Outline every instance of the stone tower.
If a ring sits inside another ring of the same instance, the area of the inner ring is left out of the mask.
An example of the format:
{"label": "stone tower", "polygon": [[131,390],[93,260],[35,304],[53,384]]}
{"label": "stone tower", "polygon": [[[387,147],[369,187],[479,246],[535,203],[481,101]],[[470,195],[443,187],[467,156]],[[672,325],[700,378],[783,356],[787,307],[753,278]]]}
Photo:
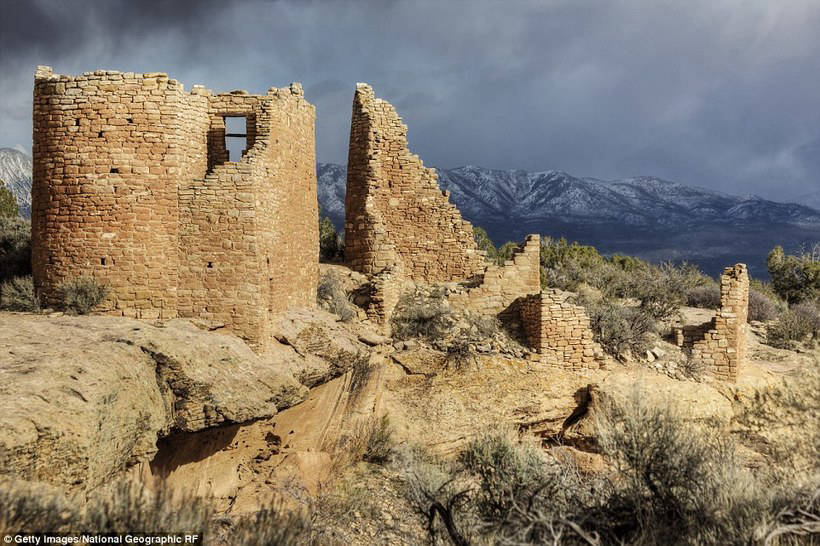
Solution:
{"label": "stone tower", "polygon": [[[54,75],[49,67],[38,67],[35,77],[33,122],[32,259],[35,286],[47,304],[56,302],[61,282],[87,274],[110,286],[110,298],[99,310],[112,314],[143,318],[197,317],[221,322],[255,346],[265,342],[270,315],[292,307],[314,305],[318,271],[318,231],[314,137],[314,107],[306,101],[298,83],[283,89],[271,88],[265,96],[238,91],[216,95],[198,85],[186,93],[182,84],[162,73],[141,74],[101,71],[75,76]],[[245,154],[228,162],[225,117],[245,117]]]}

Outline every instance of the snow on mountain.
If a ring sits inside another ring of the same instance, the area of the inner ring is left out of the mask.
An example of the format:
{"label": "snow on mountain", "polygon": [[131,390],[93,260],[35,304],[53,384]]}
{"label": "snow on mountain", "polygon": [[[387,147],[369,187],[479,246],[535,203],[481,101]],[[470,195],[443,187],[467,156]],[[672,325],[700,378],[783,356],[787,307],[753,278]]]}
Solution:
{"label": "snow on mountain", "polygon": [[343,226],[345,213],[346,175],[346,166],[329,163],[317,163],[317,189],[321,215],[330,217],[334,224],[339,227]]}
{"label": "snow on mountain", "polygon": [[30,156],[20,151],[10,148],[0,148],[0,178],[10,190],[17,200],[19,212],[23,217],[30,217],[31,203],[32,161]]}
{"label": "snow on mountain", "polygon": [[[500,171],[471,166],[438,170],[440,187],[451,192],[451,199],[468,219],[477,224],[558,219],[565,222],[618,223],[629,225],[667,227],[706,223],[765,223],[820,224],[820,212],[803,205],[778,203],[755,197],[741,197],[651,177],[639,177],[608,181],[589,178],[578,178],[561,171],[528,172],[519,170]],[[343,218],[346,170],[344,166],[319,163],[319,200],[323,210],[339,225],[335,218]]]}

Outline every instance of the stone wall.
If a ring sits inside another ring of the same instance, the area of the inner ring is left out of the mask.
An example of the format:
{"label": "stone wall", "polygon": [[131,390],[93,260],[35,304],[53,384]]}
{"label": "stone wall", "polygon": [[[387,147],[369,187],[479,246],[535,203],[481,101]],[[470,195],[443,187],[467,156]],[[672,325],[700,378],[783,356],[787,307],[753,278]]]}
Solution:
{"label": "stone wall", "polygon": [[735,382],[746,356],[747,346],[749,282],[746,264],[737,264],[726,268],[721,276],[721,305],[713,319],[707,323],[695,326],[685,326],[675,331],[676,341],[679,346],[689,349],[693,360],[703,363],[709,372],[717,378]]}
{"label": "stone wall", "polygon": [[497,315],[509,309],[520,297],[540,293],[540,235],[529,235],[511,259],[501,265],[488,264],[483,272],[476,281],[476,285],[461,292],[451,293],[448,297],[451,305],[490,315]]}
{"label": "stone wall", "polygon": [[588,368],[601,368],[605,358],[602,348],[594,341],[589,319],[583,307],[568,303],[567,298],[572,294],[556,289],[548,289],[540,293],[527,296],[519,301],[519,312],[529,344],[540,356],[542,362],[566,369],[577,370]]}
{"label": "stone wall", "polygon": [[403,273],[398,265],[386,268],[371,277],[371,300],[366,310],[367,316],[373,323],[382,327],[384,333],[389,334],[390,330],[389,321],[404,289],[407,288]]}
{"label": "stone wall", "polygon": [[407,129],[393,107],[386,101],[375,98],[372,88],[365,84],[357,84],[353,105],[347,179],[345,232],[345,255],[350,268],[366,274],[374,274],[389,266],[399,264],[410,280],[431,283],[466,279],[481,273],[484,269],[483,254],[475,244],[471,224],[463,219],[455,206],[449,202],[449,194],[438,187],[436,170],[425,167],[419,158],[409,152],[406,137]]}
{"label": "stone wall", "polygon": [[[47,304],[55,304],[61,282],[83,275],[93,276],[111,287],[110,299],[100,309],[112,314],[143,318],[199,317],[220,321],[253,344],[263,344],[270,314],[296,306],[314,306],[318,271],[318,223],[314,144],[314,107],[305,101],[299,85],[254,96],[241,91],[216,95],[198,85],[188,94],[180,83],[161,73],[142,74],[101,71],[75,76],[56,75],[47,67],[39,67],[35,76],[32,210],[33,266],[35,284]],[[227,162],[224,116],[247,116],[247,152],[236,162]]]}

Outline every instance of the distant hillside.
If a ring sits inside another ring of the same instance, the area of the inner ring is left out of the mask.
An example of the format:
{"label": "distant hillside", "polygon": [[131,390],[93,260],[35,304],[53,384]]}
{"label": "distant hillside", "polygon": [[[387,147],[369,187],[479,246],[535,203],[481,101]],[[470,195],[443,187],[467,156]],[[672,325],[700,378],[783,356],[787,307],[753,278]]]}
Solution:
{"label": "distant hillside", "polygon": [[794,200],[806,206],[814,208],[820,210],[820,191],[813,192],[801,196]]}
{"label": "distant hillside", "polygon": [[0,148],[0,178],[10,190],[17,200],[20,214],[25,217],[30,217],[31,205],[31,200],[32,162],[31,157],[26,154],[15,149],[7,148]]}
{"label": "distant hillside", "polygon": [[[726,264],[745,261],[755,275],[765,276],[765,256],[774,245],[795,246],[820,239],[820,211],[803,205],[774,202],[756,197],[742,197],[651,177],[642,177],[608,181],[576,177],[561,171],[528,172],[519,170],[503,171],[467,166],[449,170],[439,169],[440,185],[451,192],[451,198],[469,221],[485,228],[496,243],[520,239],[531,231],[557,237],[562,236],[595,246],[605,253],[623,252],[654,260],[690,260],[714,275]],[[346,169],[343,165],[319,163],[319,205],[339,228],[343,225]]]}

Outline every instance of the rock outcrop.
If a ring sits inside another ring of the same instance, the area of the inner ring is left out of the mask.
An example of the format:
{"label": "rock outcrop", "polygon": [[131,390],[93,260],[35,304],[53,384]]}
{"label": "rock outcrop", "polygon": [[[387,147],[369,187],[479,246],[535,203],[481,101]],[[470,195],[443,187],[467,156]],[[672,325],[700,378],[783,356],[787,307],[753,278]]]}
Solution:
{"label": "rock outcrop", "polygon": [[178,431],[190,432],[269,417],[305,399],[308,390],[284,370],[303,358],[288,346],[272,356],[259,357],[237,337],[201,330],[183,319],[155,325],[133,319],[104,317],[53,317],[23,314],[2,314],[0,322],[0,473],[28,480],[48,482],[75,491],[92,489],[130,465],[151,460],[157,451],[156,440]]}

